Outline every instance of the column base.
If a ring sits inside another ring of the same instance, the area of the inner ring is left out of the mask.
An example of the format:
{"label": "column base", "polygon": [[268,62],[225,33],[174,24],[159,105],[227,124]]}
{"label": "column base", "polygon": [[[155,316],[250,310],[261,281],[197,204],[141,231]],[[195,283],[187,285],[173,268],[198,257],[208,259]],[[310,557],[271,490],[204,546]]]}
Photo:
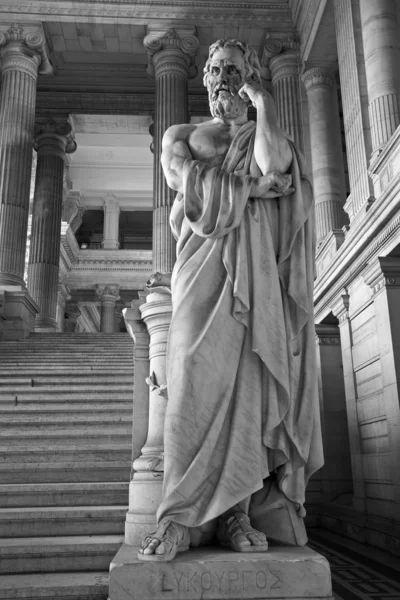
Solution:
{"label": "column base", "polygon": [[299,548],[273,547],[266,553],[239,553],[215,547],[205,547],[193,549],[178,554],[172,562],[144,562],[137,559],[137,547],[124,544],[110,564],[110,579],[109,600],[203,600],[231,600],[236,597],[245,600],[267,599],[292,600],[333,600],[330,570],[328,562],[324,557],[307,547]]}
{"label": "column base", "polygon": [[27,338],[34,330],[36,314],[39,312],[39,308],[33,300],[26,289],[19,285],[11,286],[12,285],[3,286],[0,286],[0,339],[5,340],[22,340]]}
{"label": "column base", "polygon": [[47,317],[42,317],[37,314],[35,321],[34,331],[40,333],[55,333],[57,330],[57,323],[56,319],[51,318]]}

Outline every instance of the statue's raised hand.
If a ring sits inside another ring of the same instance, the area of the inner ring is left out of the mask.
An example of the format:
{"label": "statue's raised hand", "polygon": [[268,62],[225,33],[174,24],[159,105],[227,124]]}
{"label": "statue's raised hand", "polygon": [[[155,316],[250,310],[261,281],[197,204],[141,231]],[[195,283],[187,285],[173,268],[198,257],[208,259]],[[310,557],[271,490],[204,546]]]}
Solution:
{"label": "statue's raised hand", "polygon": [[261,198],[274,198],[293,193],[294,189],[291,185],[292,183],[292,178],[290,174],[283,174],[276,171],[272,171],[254,181],[251,191],[251,196]]}
{"label": "statue's raised hand", "polygon": [[256,108],[259,101],[262,100],[267,100],[269,95],[267,91],[263,88],[261,84],[256,81],[249,81],[242,86],[238,92],[239,96],[244,100],[249,102]]}

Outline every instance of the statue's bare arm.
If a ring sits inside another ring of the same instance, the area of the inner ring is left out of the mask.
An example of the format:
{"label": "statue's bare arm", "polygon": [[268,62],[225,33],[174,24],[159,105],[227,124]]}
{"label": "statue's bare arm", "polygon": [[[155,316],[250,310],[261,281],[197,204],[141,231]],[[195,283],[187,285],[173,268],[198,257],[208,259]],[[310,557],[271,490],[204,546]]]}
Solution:
{"label": "statue's bare arm", "polygon": [[[186,140],[188,136],[193,130],[193,126],[187,125],[176,125],[169,128],[164,135],[162,145],[161,162],[166,180],[169,187],[179,192],[183,193],[183,179],[182,174],[185,161],[193,158]],[[290,188],[291,182],[291,178],[281,174],[286,172],[288,167],[284,170],[272,169],[263,176],[254,180],[250,192],[250,197],[269,198],[273,198],[294,191]]]}
{"label": "statue's bare arm", "polygon": [[254,82],[244,84],[239,93],[243,97],[248,97],[257,111],[257,122],[254,152],[256,161],[261,171],[264,175],[272,171],[276,171],[283,174],[288,172],[292,159],[292,152],[290,146],[284,133],[278,124],[277,120],[275,104],[270,94],[259,84]]}

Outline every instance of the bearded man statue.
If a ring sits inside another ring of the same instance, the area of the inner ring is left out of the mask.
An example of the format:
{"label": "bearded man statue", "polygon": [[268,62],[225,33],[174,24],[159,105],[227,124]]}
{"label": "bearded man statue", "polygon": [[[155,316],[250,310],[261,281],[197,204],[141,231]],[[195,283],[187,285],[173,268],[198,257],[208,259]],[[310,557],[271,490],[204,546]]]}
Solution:
{"label": "bearded man statue", "polygon": [[[163,138],[162,163],[168,185],[178,193],[171,211],[171,227],[177,242],[177,258],[171,281],[173,312],[167,351],[168,402],[165,423],[165,465],[163,497],[159,510],[157,530],[146,537],[139,550],[138,559],[168,561],[197,541],[195,532],[210,531],[210,524],[214,524],[217,543],[238,552],[266,552],[268,531],[274,529],[277,511],[287,517],[297,532],[292,541],[285,541],[288,525],[282,522],[281,543],[305,544],[306,538],[294,521],[303,522],[305,489],[309,476],[323,465],[317,389],[312,298],[314,274],[313,201],[311,185],[304,174],[303,160],[288,135],[279,128],[273,100],[261,85],[259,60],[254,50],[237,40],[220,40],[211,46],[204,73],[213,119],[204,123],[176,125],[167,130]],[[248,120],[247,111],[250,103],[257,109],[257,123]]]}

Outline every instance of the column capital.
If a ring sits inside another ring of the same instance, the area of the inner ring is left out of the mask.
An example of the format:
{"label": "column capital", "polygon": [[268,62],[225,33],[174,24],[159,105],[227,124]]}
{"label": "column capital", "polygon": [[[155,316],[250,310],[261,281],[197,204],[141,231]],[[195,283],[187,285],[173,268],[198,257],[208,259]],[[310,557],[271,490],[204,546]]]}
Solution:
{"label": "column capital", "polygon": [[400,258],[396,257],[378,257],[367,266],[362,275],[365,282],[373,291],[374,295],[386,288],[396,288],[400,287]]}
{"label": "column capital", "polygon": [[197,51],[200,45],[198,39],[195,35],[195,27],[189,27],[184,29],[180,28],[162,28],[161,26],[153,27],[149,26],[147,35],[143,41],[148,57],[148,61],[147,73],[157,78],[165,73],[171,71],[180,75],[182,78],[195,77],[197,73],[197,68],[194,61]]}
{"label": "column capital", "polygon": [[36,120],[34,132],[34,148],[38,153],[38,155],[57,155],[63,159],[65,154],[74,153],[77,147],[72,127],[68,120],[64,118],[58,119],[50,118]]}
{"label": "column capital", "polygon": [[118,199],[113,195],[107,194],[109,195],[103,196],[103,208],[109,210],[119,210],[120,208],[120,204]]}
{"label": "column capital", "polygon": [[315,327],[316,339],[317,345],[340,345],[340,334],[338,326],[334,325],[326,324],[316,324]]}
{"label": "column capital", "polygon": [[325,67],[317,66],[309,69],[303,73],[302,78],[303,83],[307,92],[307,93],[313,89],[317,87],[324,87],[330,89],[334,86],[334,80],[332,71],[329,67]]}
{"label": "column capital", "polygon": [[2,63],[1,69],[3,73],[8,70],[17,70],[25,72],[36,79],[38,71],[42,75],[53,75],[54,69],[50,61],[49,54],[44,33],[41,25],[24,24],[12,23],[14,24],[0,25],[0,43]]}
{"label": "column capital", "polygon": [[273,84],[279,79],[289,77],[296,77],[299,75],[300,57],[299,53],[294,50],[289,50],[272,57],[269,64],[272,77]]}
{"label": "column capital", "polygon": [[115,304],[118,299],[120,298],[119,293],[120,285],[103,285],[97,284],[95,291],[96,295],[98,296],[102,303],[107,303],[107,302]]}
{"label": "column capital", "polygon": [[331,305],[331,309],[334,316],[338,318],[339,322],[339,326],[343,325],[347,321],[349,317],[350,296],[345,292],[335,299],[335,301]]}

